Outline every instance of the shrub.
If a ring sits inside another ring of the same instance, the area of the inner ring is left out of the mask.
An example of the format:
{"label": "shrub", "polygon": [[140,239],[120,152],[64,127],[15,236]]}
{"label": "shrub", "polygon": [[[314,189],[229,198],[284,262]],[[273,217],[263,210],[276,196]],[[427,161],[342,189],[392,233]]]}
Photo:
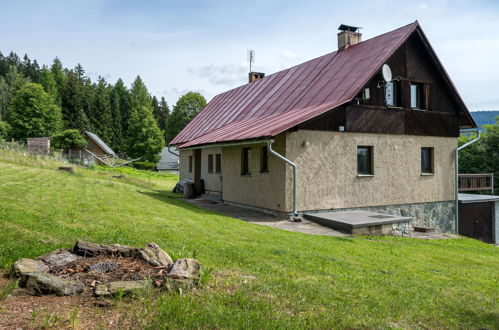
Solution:
{"label": "shrub", "polygon": [[156,168],[156,163],[150,162],[142,162],[136,161],[138,162],[134,162],[131,164],[134,168],[144,170],[155,170]]}
{"label": "shrub", "polygon": [[87,141],[83,137],[78,130],[74,129],[69,129],[53,136],[52,140],[52,144],[55,149],[64,149],[62,150],[82,148],[87,145]]}
{"label": "shrub", "polygon": [[5,140],[7,138],[10,128],[9,124],[0,120],[0,141],[3,140]]}

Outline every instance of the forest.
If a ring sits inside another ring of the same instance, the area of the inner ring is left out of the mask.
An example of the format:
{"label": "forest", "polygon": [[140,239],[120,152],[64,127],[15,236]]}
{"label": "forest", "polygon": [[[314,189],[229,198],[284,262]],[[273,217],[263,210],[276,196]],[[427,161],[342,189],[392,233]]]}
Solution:
{"label": "forest", "polygon": [[[121,78],[113,84],[100,77],[95,82],[87,76],[81,63],[72,68],[65,68],[60,59],[56,57],[51,65],[41,65],[34,59],[30,59],[27,54],[21,58],[14,52],[5,55],[0,52],[0,140],[12,140],[24,142],[27,137],[42,137],[72,136],[74,132],[90,131],[96,134],[121,157],[140,158],[142,162],[157,163],[162,148],[207,104],[205,98],[199,93],[189,92],[182,96],[171,109],[164,97],[152,96],[138,74],[129,88]],[[60,149],[71,145],[59,145]]]}

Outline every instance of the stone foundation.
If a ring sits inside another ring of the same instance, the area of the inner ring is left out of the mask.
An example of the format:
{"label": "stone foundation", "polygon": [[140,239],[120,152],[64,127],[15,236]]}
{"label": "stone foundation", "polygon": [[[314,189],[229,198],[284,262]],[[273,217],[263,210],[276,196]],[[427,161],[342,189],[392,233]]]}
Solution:
{"label": "stone foundation", "polygon": [[[327,211],[367,210],[368,211],[382,213],[397,215],[409,217],[413,217],[413,220],[410,225],[412,227],[416,226],[423,227],[433,228],[438,232],[455,232],[455,201],[445,201],[443,202],[435,202],[412,204],[391,205],[385,206],[366,207],[330,210]],[[405,228],[394,229],[394,233],[399,231],[405,232]]]}

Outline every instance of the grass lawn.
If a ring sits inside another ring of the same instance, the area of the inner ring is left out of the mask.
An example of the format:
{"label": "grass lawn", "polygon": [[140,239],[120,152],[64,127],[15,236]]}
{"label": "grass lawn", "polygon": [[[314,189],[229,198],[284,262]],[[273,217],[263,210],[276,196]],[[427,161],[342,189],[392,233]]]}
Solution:
{"label": "grass lawn", "polygon": [[178,200],[179,196],[169,192],[175,183],[176,176],[125,172],[126,178],[116,180],[110,185],[103,169],[91,170],[80,169],[73,175],[54,170],[58,164],[42,159],[27,160],[0,149],[0,268],[8,268],[18,258],[38,256],[60,247],[71,247],[77,239],[106,243],[117,243],[142,247],[153,240],[175,258],[195,255],[205,268],[213,270],[206,286],[192,293],[162,294],[150,299],[128,300],[114,307],[116,311],[136,320],[135,326],[146,328],[349,328],[499,328],[499,251],[496,247],[466,238],[444,240],[423,240],[389,237],[362,237],[344,238],[311,236],[248,223],[203,210]]}

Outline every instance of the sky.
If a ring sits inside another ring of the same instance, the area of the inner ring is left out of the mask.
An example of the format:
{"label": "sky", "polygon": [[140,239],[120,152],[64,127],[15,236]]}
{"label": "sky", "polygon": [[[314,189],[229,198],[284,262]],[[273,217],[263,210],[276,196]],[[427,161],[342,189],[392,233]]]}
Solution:
{"label": "sky", "polygon": [[67,68],[81,63],[92,80],[102,75],[111,84],[121,77],[128,86],[140,74],[152,95],[165,97],[168,103],[173,105],[180,96],[189,91],[198,91],[209,100],[218,94],[246,83],[248,70],[247,49],[257,52],[253,70],[270,74],[336,50],[338,26],[344,24],[362,27],[363,40],[368,39],[418,20],[440,59],[470,110],[499,109],[499,0],[454,1],[436,0],[428,1],[358,0],[354,1],[310,0],[306,1],[264,0],[242,1],[172,0],[84,0],[78,1],[0,0],[0,51],[7,55],[11,50],[22,56],[26,53],[41,64],[49,64],[58,56]]}

